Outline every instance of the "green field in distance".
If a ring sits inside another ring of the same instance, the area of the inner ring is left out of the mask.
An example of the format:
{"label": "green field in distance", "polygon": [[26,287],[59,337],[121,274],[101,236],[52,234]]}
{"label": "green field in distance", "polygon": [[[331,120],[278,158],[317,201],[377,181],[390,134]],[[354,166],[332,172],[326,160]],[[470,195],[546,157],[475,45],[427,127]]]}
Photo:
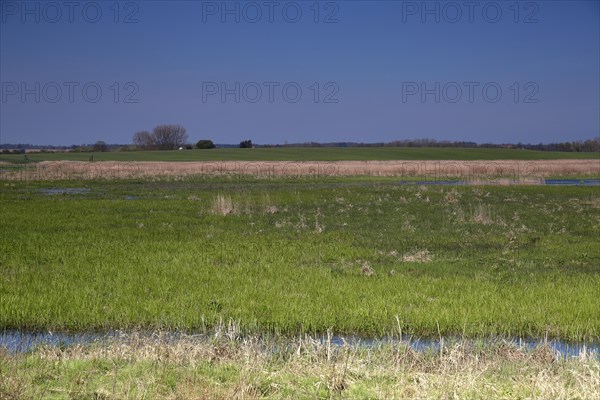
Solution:
{"label": "green field in distance", "polygon": [[[319,148],[310,148],[294,147],[292,148],[256,148],[252,149],[224,148],[205,150],[141,151],[131,152],[117,152],[93,153],[94,161],[249,161],[315,161],[370,160],[500,160],[504,159],[525,160],[576,159],[599,159],[600,153],[582,152],[559,152],[505,149],[434,148],[370,147],[361,147],[341,148],[337,147]],[[92,153],[28,153],[28,159],[33,162],[55,160],[88,161]],[[0,161],[15,162],[20,162],[24,160],[24,154],[9,155],[1,154]]]}

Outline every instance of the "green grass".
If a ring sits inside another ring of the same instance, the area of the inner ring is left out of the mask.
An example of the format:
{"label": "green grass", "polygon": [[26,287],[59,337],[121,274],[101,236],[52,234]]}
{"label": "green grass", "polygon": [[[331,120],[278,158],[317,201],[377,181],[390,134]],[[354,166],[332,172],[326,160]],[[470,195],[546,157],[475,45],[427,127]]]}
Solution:
{"label": "green grass", "polygon": [[[599,192],[597,187],[434,187],[400,186],[366,180],[336,178],[317,181],[308,179],[227,181],[223,179],[134,181],[0,182],[0,328],[69,330],[122,329],[160,329],[193,331],[212,328],[219,320],[235,320],[244,331],[291,334],[326,332],[383,335],[400,326],[404,333],[429,336],[440,334],[544,336],[591,340],[600,338],[600,255]],[[40,188],[81,187],[92,189],[86,194],[42,194]]]}
{"label": "green grass", "polygon": [[[509,149],[424,148],[413,148],[381,147],[379,148],[263,148],[249,149],[229,148],[204,150],[119,152],[94,153],[94,161],[225,161],[229,160],[240,161],[258,160],[263,161],[328,161],[351,160],[500,160],[504,159],[525,160],[576,159],[599,159],[599,153],[553,152]],[[51,160],[61,160],[88,161],[92,153],[32,153],[27,156],[33,162]],[[24,159],[23,155],[0,155],[0,161],[16,162]]]}

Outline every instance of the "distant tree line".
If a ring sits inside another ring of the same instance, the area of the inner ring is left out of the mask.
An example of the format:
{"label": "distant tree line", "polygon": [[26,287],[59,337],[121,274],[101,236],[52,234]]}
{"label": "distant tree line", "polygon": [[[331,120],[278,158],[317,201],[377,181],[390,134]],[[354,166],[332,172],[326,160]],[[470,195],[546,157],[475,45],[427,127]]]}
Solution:
{"label": "distant tree line", "polygon": [[373,143],[351,142],[331,142],[327,143],[309,142],[279,145],[260,145],[260,147],[406,147],[429,148],[499,148],[520,149],[544,151],[579,152],[600,152],[600,138],[596,138],[583,141],[573,141],[569,142],[529,144],[517,143],[500,144],[486,143],[479,144],[475,142],[459,141],[439,141],[431,139],[398,140],[390,142],[377,142]]}
{"label": "distant tree line", "polygon": [[517,145],[513,145],[515,148],[532,150],[551,151],[576,152],[600,152],[600,137],[595,139],[591,139],[584,141],[563,142],[557,143],[543,144],[541,143],[536,145],[532,144],[526,144],[518,143]]}
{"label": "distant tree line", "polygon": [[[21,144],[0,144],[0,154],[22,154],[27,149],[35,149],[43,152],[58,151],[85,152],[122,151],[147,150],[172,150],[182,147],[188,149],[194,148],[201,149],[209,149],[217,147],[211,140],[201,139],[194,145],[187,143],[188,139],[185,128],[179,125],[159,125],[150,132],[144,131],[137,132],[133,137],[133,145],[113,144],[108,144],[103,141],[99,141],[94,144],[65,146]],[[574,141],[532,144],[514,143],[501,144],[485,143],[480,144],[468,141],[439,141],[431,139],[398,140],[390,142],[365,143],[359,142],[330,142],[326,143],[310,142],[288,144],[262,145],[256,145],[250,140],[242,140],[239,145],[229,144],[219,144],[218,147],[228,148],[235,147],[243,148],[262,147],[408,147],[435,148],[440,147],[455,148],[500,148],[568,152],[600,152],[600,137],[583,141]]]}
{"label": "distant tree line", "polygon": [[94,144],[84,145],[58,146],[43,146],[27,144],[8,144],[0,145],[0,152],[3,154],[24,154],[28,150],[34,149],[42,153],[59,152],[63,151],[76,152],[105,152],[119,149],[124,145],[116,144],[107,144],[103,141],[98,141]]}
{"label": "distant tree line", "polygon": [[21,148],[15,149],[11,149],[3,148],[0,153],[3,154],[23,154],[25,153],[25,149]]}

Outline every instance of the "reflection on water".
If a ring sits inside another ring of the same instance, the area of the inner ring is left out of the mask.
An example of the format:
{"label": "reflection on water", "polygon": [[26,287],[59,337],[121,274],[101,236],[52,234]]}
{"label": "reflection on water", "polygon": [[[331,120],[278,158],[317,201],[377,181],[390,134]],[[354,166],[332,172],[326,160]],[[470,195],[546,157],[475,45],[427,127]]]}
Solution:
{"label": "reflection on water", "polygon": [[[438,180],[416,181],[403,181],[397,182],[401,185],[440,185],[444,186],[479,185],[487,184],[492,185],[496,185],[501,183],[505,185],[528,183],[517,180],[504,179],[500,181],[496,180],[489,180],[483,179],[481,180],[471,181],[449,180]],[[545,179],[535,182],[528,182],[531,184],[539,184],[555,186],[600,186],[600,179]]]}
{"label": "reflection on water", "polygon": [[[600,360],[600,342],[570,342],[558,340],[527,338],[491,338],[465,339],[458,337],[442,337],[442,339],[436,338],[421,338],[409,335],[403,335],[401,339],[387,337],[374,339],[355,336],[334,336],[330,339],[332,344],[340,346],[345,344],[368,347],[375,347],[384,344],[396,344],[401,343],[410,346],[413,350],[420,351],[439,351],[441,346],[446,346],[456,343],[466,343],[473,346],[491,344],[502,341],[513,344],[528,350],[533,350],[538,347],[544,345],[563,357],[577,357],[583,352],[593,352]],[[322,342],[326,342],[328,338],[324,336],[320,338]]]}
{"label": "reflection on water", "polygon": [[91,191],[90,190],[89,188],[44,188],[39,190],[41,193],[47,195],[68,194],[85,194]]}
{"label": "reflection on water", "polygon": [[[416,351],[439,351],[441,346],[446,346],[456,343],[466,343],[476,347],[498,342],[502,340],[528,350],[533,350],[540,345],[544,345],[556,352],[559,357],[577,357],[583,352],[593,352],[600,360],[600,342],[583,343],[579,342],[569,342],[557,340],[543,340],[531,338],[523,339],[524,338],[464,339],[451,337],[433,338],[419,338],[407,335],[403,335],[401,339],[388,337],[374,339],[356,336],[322,336],[317,339],[324,344],[330,341],[332,345],[337,346],[349,345],[369,348],[387,344],[403,344],[410,347]],[[0,348],[4,348],[11,353],[17,353],[30,351],[41,345],[52,346],[64,348],[73,345],[80,345],[105,342],[124,341],[128,340],[128,335],[118,331],[98,333],[89,332],[83,333],[27,332],[19,331],[2,331],[0,335]],[[209,334],[193,335],[186,335],[179,333],[160,333],[161,340],[176,341],[181,337],[202,341],[206,341],[215,337]],[[157,335],[148,333],[148,339]]]}

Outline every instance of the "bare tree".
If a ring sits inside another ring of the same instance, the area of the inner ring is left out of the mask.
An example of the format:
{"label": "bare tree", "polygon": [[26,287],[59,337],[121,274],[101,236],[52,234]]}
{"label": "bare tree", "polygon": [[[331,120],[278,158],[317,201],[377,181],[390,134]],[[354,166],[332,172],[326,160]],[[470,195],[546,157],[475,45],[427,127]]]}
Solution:
{"label": "bare tree", "polygon": [[175,149],[186,144],[188,136],[184,127],[180,125],[158,125],[153,130],[152,135],[152,140],[155,147],[160,150],[168,150]]}
{"label": "bare tree", "polygon": [[139,131],[134,134],[133,139],[133,144],[143,149],[150,149],[152,148],[154,144],[152,136],[149,132],[145,131]]}

